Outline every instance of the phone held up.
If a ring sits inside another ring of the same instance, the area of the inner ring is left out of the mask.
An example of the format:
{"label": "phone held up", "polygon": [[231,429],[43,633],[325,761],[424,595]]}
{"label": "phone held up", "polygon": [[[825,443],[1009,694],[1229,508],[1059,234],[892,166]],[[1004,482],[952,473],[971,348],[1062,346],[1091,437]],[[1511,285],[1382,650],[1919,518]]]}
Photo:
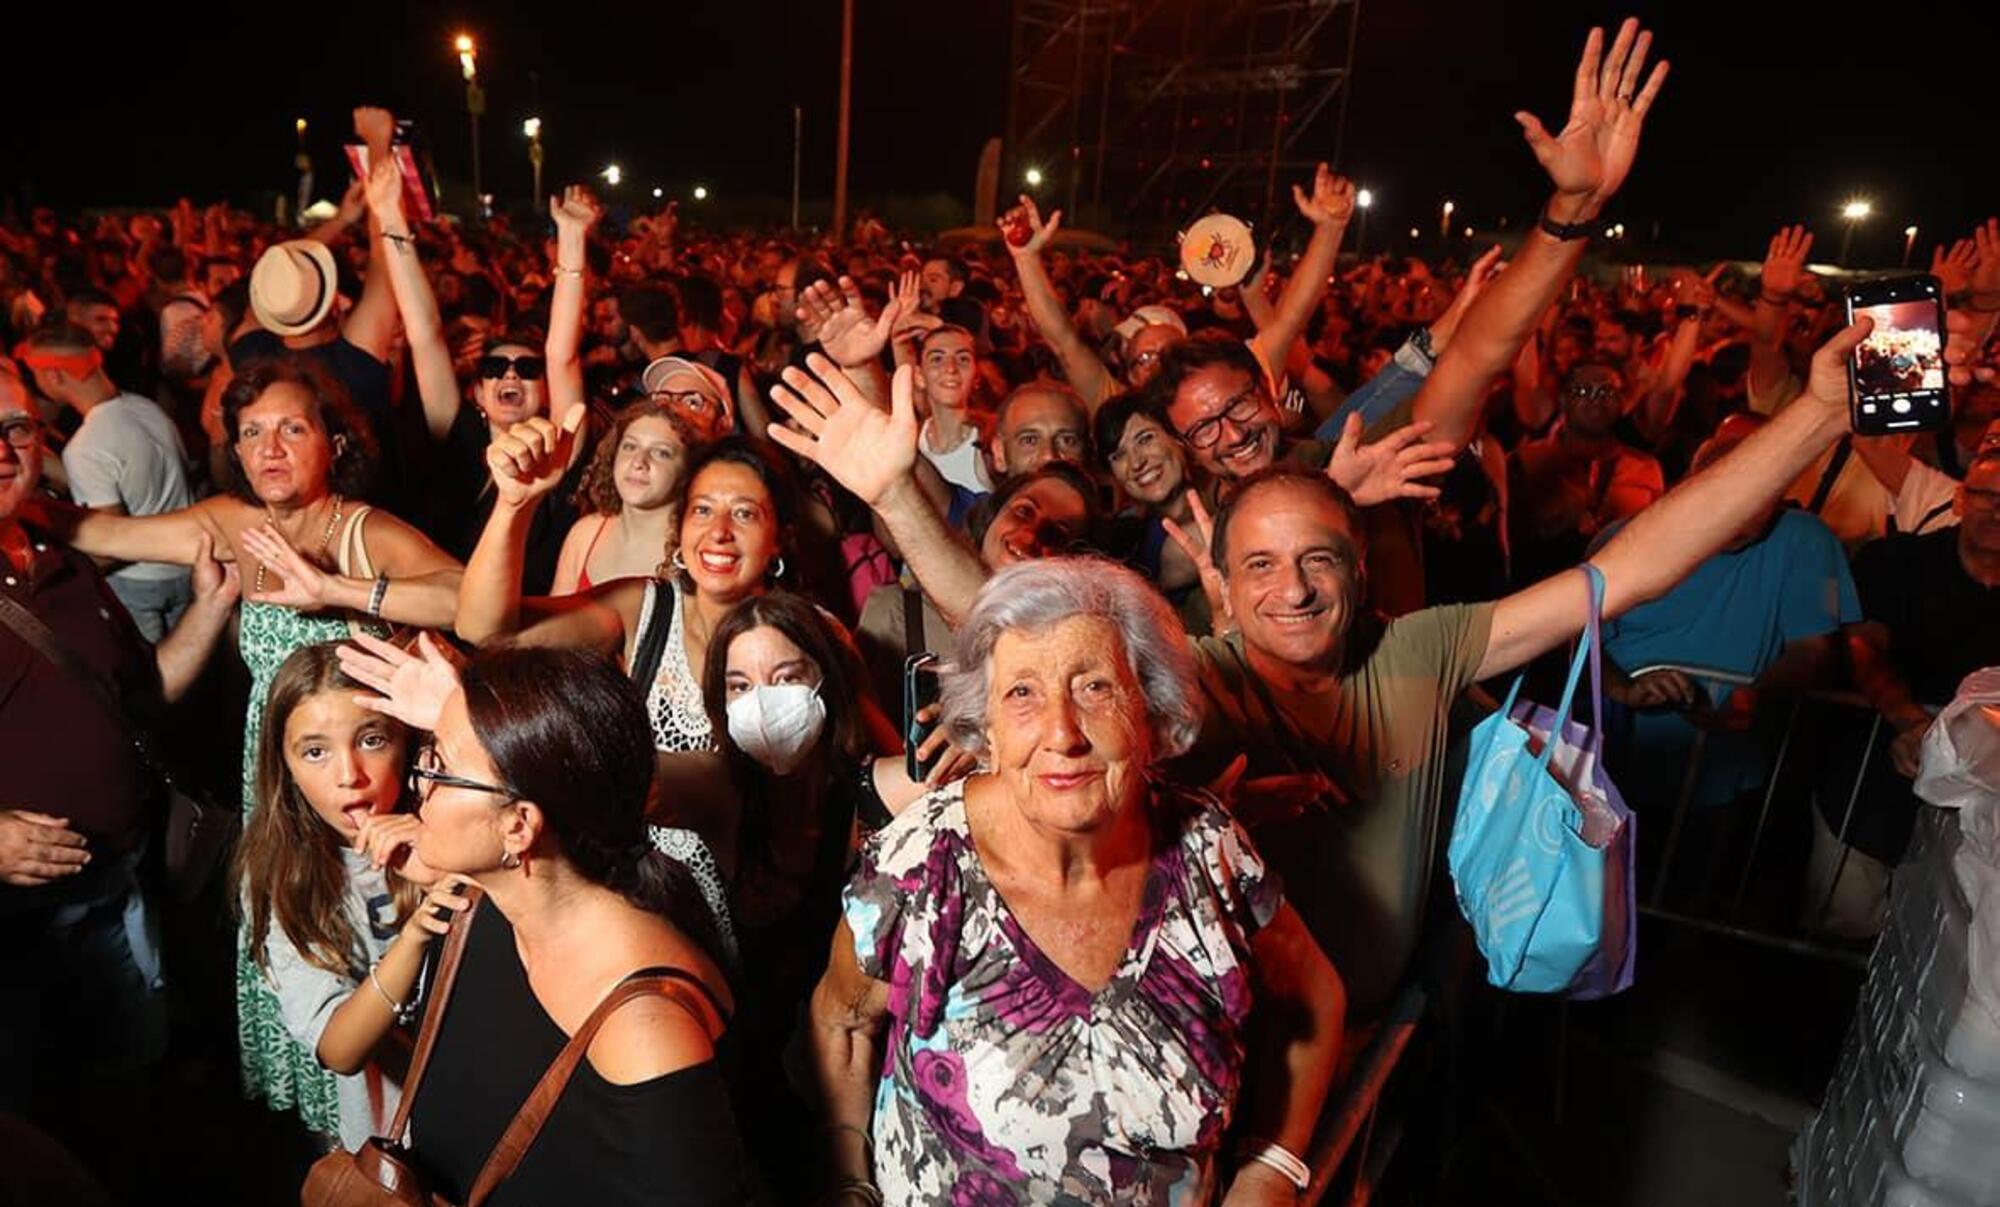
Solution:
{"label": "phone held up", "polygon": [[1857,346],[1849,361],[1851,428],[1859,436],[1941,429],[1950,421],[1944,354],[1945,331],[1943,293],[1938,278],[1924,273],[1883,278],[1851,284],[1845,297],[1848,323],[1866,315],[1874,321],[1872,333]]}
{"label": "phone held up", "polygon": [[913,782],[922,783],[936,765],[938,756],[919,762],[917,753],[920,746],[929,738],[936,728],[935,721],[921,723],[916,719],[919,713],[937,702],[939,695],[939,656],[931,651],[909,655],[905,662],[903,681],[903,735],[905,746],[906,772]]}

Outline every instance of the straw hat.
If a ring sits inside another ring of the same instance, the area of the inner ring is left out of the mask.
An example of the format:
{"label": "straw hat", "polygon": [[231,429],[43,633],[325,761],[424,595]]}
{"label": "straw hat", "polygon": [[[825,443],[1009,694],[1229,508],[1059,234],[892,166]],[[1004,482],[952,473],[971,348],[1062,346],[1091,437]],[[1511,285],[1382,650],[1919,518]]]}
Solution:
{"label": "straw hat", "polygon": [[259,259],[250,277],[250,305],[260,325],[282,336],[302,335],[313,330],[323,321],[334,305],[336,294],[336,264],[331,250],[316,240],[293,240],[270,247]]}

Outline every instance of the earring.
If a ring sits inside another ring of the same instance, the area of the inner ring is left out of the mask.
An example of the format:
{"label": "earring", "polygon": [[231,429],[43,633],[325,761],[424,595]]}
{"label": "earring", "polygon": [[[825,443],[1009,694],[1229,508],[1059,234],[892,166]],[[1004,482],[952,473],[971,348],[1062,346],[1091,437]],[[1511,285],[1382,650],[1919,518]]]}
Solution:
{"label": "earring", "polygon": [[786,568],[784,559],[781,555],[774,559],[772,567],[769,572],[769,576],[772,580],[783,578]]}
{"label": "earring", "polygon": [[669,558],[669,563],[674,570],[684,574],[688,571],[680,551],[676,548]]}
{"label": "earring", "polygon": [[500,867],[511,870],[520,867],[522,862],[521,858],[517,853],[510,851],[503,851],[500,860]]}

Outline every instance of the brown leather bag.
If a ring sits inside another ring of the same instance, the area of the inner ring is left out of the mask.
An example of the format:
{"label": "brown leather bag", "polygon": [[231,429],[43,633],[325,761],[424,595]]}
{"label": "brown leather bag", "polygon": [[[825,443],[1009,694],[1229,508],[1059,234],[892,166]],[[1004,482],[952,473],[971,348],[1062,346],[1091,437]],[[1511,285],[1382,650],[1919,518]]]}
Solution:
{"label": "brown leather bag", "polygon": [[[474,908],[461,913],[450,935],[440,966],[437,985],[426,1012],[408,1080],[387,1137],[374,1137],[356,1153],[335,1152],[315,1162],[302,1191],[302,1207],[453,1207],[448,1200],[428,1190],[401,1143],[410,1107],[429,1057],[444,996],[448,995],[478,899],[474,888]],[[687,980],[707,994],[706,987],[690,975],[669,969],[667,975],[634,975],[619,983],[600,1002],[552,1062],[494,1146],[473,1184],[463,1207],[479,1207],[515,1169],[536,1138],[605,1019],[628,1001],[649,994],[666,994],[674,980]]]}

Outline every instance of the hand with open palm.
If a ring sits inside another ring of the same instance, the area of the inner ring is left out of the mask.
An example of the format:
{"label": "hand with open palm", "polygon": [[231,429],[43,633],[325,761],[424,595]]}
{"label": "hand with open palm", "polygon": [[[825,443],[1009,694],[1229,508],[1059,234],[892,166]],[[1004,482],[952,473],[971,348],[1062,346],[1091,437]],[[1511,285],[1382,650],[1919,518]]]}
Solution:
{"label": "hand with open palm", "polygon": [[1524,111],[1514,114],[1531,148],[1561,196],[1574,202],[1563,221],[1585,221],[1594,218],[1625,180],[1633,165],[1644,121],[1666,78],[1670,65],[1662,59],[1639,87],[1652,36],[1634,17],[1626,19],[1606,55],[1602,28],[1592,28],[1577,68],[1570,114],[1562,129],[1552,136],[1538,119]]}

